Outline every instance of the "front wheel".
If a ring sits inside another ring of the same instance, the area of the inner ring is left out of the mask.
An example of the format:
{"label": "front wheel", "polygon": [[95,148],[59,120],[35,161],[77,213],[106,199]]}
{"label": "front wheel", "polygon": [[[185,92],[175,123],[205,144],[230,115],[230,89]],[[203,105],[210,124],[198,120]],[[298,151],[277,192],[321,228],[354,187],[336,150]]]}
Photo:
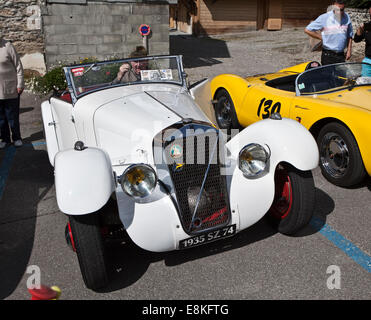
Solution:
{"label": "front wheel", "polygon": [[77,254],[81,272],[85,285],[90,289],[95,290],[105,286],[108,284],[108,276],[106,267],[106,263],[104,245],[101,232],[98,215],[93,213],[79,216],[69,216],[69,221],[75,249]]}
{"label": "front wheel", "polygon": [[217,93],[215,97],[217,102],[214,106],[215,112],[215,117],[218,125],[220,129],[224,129],[228,130],[235,129],[240,129],[240,126],[237,117],[235,109],[234,104],[227,90],[221,88]]}
{"label": "front wheel", "polygon": [[313,177],[311,171],[301,171],[287,164],[280,164],[277,168],[275,174],[275,196],[271,207],[268,213],[270,219],[280,233],[288,235],[293,235],[308,224],[312,217],[314,211],[315,195],[315,190]]}

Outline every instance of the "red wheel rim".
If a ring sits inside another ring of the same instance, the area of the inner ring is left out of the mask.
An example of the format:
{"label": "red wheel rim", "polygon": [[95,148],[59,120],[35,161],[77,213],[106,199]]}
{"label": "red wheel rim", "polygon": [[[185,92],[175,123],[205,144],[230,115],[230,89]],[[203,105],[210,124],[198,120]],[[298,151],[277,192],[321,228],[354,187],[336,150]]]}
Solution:
{"label": "red wheel rim", "polygon": [[292,185],[290,178],[287,173],[286,169],[277,169],[275,176],[275,196],[272,205],[270,209],[270,213],[276,218],[281,220],[287,217],[291,210],[293,198]]}
{"label": "red wheel rim", "polygon": [[67,243],[69,239],[70,242],[69,244],[71,245],[73,251],[76,252],[76,249],[74,239],[72,233],[70,222],[68,222],[67,225],[67,230],[68,232],[67,237],[68,235]]}

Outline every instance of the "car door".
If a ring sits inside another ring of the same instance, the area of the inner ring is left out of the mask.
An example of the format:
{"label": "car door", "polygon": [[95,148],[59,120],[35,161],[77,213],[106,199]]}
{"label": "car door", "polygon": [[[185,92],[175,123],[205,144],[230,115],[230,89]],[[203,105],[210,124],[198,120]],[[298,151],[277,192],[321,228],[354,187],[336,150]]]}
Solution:
{"label": "car door", "polygon": [[263,84],[254,87],[247,95],[243,104],[243,108],[238,115],[238,119],[241,125],[245,127],[259,120],[269,118],[271,114],[276,112],[280,113],[282,117],[290,118],[290,112],[292,101],[295,96],[294,92],[277,89]]}
{"label": "car door", "polygon": [[50,101],[51,105],[51,108],[54,120],[54,124],[57,137],[58,141],[59,151],[74,147],[75,142],[77,141],[77,136],[73,116],[73,106],[72,104],[61,99],[56,98],[52,97]]}

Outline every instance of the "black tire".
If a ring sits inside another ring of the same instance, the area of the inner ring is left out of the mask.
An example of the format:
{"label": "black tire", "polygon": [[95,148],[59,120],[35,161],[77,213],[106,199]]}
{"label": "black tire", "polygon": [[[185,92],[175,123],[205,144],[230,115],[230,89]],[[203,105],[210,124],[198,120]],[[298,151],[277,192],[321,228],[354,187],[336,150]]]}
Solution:
{"label": "black tire", "polygon": [[[268,214],[269,219],[280,233],[288,235],[293,235],[308,224],[313,216],[315,200],[315,189],[313,177],[311,171],[301,171],[287,164],[280,164],[277,168],[275,174],[275,183],[276,191],[274,200]],[[285,190],[287,190],[288,198],[285,197]]]}
{"label": "black tire", "polygon": [[71,228],[74,243],[83,279],[87,288],[94,290],[104,287],[108,284],[108,278],[105,255],[105,250],[100,227],[98,214],[86,214],[88,215],[74,216],[69,216],[69,220]]}
{"label": "black tire", "polygon": [[233,102],[227,90],[223,89],[219,89],[215,97],[217,101],[214,106],[215,116],[218,125],[220,129],[230,130],[233,129],[242,129],[238,121],[237,116]]}
{"label": "black tire", "polygon": [[358,184],[365,178],[366,174],[361,155],[356,141],[349,129],[337,122],[333,122],[324,126],[320,131],[317,138],[317,142],[320,154],[320,166],[323,176],[330,182],[338,186],[345,187],[349,187]]}

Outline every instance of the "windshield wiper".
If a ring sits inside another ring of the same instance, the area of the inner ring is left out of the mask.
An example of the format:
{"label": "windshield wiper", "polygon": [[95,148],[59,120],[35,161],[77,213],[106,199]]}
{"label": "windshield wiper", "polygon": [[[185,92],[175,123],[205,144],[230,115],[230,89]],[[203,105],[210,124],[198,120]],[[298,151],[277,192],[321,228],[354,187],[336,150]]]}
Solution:
{"label": "windshield wiper", "polygon": [[85,71],[84,72],[81,76],[83,77],[84,76],[91,70],[98,65],[96,64],[98,63],[95,63],[93,64]]}

